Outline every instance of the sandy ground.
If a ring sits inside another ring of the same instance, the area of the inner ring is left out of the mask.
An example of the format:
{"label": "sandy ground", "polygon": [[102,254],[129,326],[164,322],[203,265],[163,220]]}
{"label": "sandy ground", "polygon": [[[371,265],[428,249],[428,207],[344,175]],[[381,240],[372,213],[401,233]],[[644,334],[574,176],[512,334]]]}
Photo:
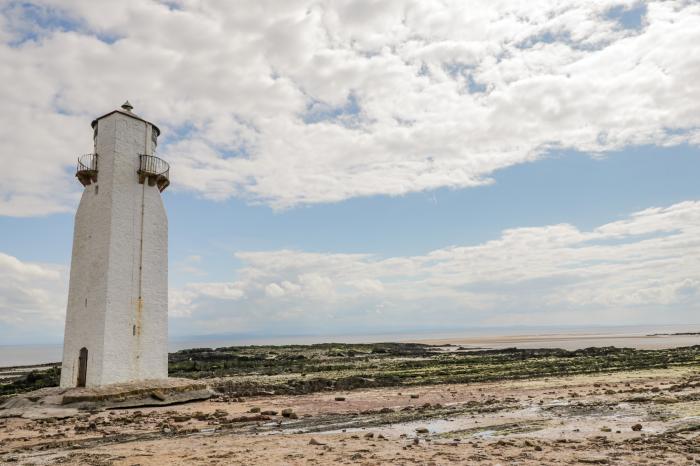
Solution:
{"label": "sandy ground", "polygon": [[684,368],[494,383],[406,387],[239,399],[221,398],[175,406],[88,412],[64,419],[30,420],[19,418],[0,419],[0,464],[184,465],[271,464],[291,465],[312,464],[434,464],[534,465],[545,464],[644,464],[649,465],[700,464],[700,371]]}
{"label": "sandy ground", "polygon": [[635,334],[569,333],[560,334],[522,335],[514,335],[474,336],[420,339],[411,339],[412,342],[436,345],[459,345],[471,348],[498,348],[517,347],[522,349],[535,348],[559,348],[569,350],[574,350],[592,347],[614,346],[621,348],[649,349],[649,350],[674,348],[687,346],[700,345],[700,334],[657,334],[653,335]]}

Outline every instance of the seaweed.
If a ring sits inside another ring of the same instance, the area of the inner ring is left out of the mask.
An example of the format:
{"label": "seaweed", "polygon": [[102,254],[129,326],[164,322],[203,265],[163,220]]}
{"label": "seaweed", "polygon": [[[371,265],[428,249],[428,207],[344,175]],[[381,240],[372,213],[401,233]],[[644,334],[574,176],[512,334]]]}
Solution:
{"label": "seaweed", "polygon": [[[308,345],[252,346],[234,346],[218,348],[197,348],[178,351],[169,355],[169,376],[196,379],[211,379],[211,385],[220,392],[232,396],[282,394],[299,394],[332,390],[351,390],[360,388],[479,382],[536,378],[687,366],[698,366],[700,362],[700,345],[660,350],[639,350],[627,348],[599,347],[569,351],[561,349],[523,349],[513,348],[466,351],[451,345],[437,346],[413,343],[384,343],[367,344],[328,343]],[[61,367],[56,366],[46,370],[32,370],[10,383],[0,384],[0,397],[58,385]]]}

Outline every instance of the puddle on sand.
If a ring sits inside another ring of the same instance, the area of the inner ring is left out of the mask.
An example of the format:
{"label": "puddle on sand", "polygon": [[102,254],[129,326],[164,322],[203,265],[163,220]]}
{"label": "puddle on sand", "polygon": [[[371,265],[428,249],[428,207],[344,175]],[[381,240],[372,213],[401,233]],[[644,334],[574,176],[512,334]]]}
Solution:
{"label": "puddle on sand", "polygon": [[484,430],[475,433],[472,435],[473,437],[487,439],[493,437],[498,432],[495,430]]}
{"label": "puddle on sand", "polygon": [[404,435],[411,437],[418,435],[416,429],[427,429],[428,432],[422,435],[440,435],[453,433],[468,437],[486,437],[519,431],[542,428],[538,426],[536,428],[532,420],[516,419],[510,419],[505,424],[503,419],[499,419],[500,423],[491,423],[483,425],[478,421],[470,417],[466,417],[412,421],[401,423],[389,424],[373,427],[359,427],[324,431],[323,434],[373,432],[373,433],[393,436]]}
{"label": "puddle on sand", "polygon": [[[667,430],[668,426],[662,422],[643,418],[644,413],[638,406],[620,403],[614,410],[604,409],[594,406],[580,406],[565,400],[556,400],[543,406],[529,406],[498,416],[479,415],[475,418],[471,415],[460,415],[453,417],[415,420],[377,425],[362,425],[360,420],[334,422],[296,429],[291,425],[265,432],[269,434],[285,432],[304,433],[313,431],[319,435],[345,433],[363,434],[369,432],[390,437],[404,435],[410,438],[424,436],[452,438],[479,438],[483,439],[503,436],[551,438],[559,438],[563,435],[579,438],[594,435],[605,435],[624,438],[641,435],[631,430],[631,426],[639,422],[643,423],[643,433],[654,434]],[[378,422],[377,418],[368,420],[368,424]],[[266,427],[272,427],[276,423],[268,423]],[[419,434],[418,429],[428,431]],[[684,419],[693,417],[684,415]]]}

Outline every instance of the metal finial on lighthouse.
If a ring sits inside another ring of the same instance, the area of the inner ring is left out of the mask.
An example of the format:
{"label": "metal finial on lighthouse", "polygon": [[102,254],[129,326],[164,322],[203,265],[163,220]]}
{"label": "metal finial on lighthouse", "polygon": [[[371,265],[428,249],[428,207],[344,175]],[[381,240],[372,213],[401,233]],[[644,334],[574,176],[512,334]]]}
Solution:
{"label": "metal finial on lighthouse", "polygon": [[133,106],[130,104],[128,100],[120,107],[123,109],[128,112],[130,112],[133,110]]}

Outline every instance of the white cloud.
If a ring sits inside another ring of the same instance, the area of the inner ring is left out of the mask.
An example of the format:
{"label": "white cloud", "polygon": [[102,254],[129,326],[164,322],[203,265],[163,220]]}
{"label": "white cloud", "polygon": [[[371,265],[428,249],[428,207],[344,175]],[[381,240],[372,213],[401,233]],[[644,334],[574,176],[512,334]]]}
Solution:
{"label": "white cloud", "polygon": [[36,341],[49,333],[55,341],[61,338],[65,313],[67,281],[67,268],[58,265],[24,262],[13,256],[0,252],[0,343],[21,343],[27,338]]}
{"label": "white cloud", "polygon": [[275,283],[269,283],[265,288],[265,292],[267,296],[274,298],[284,296],[285,292],[285,291],[282,287]]}
{"label": "white cloud", "polygon": [[[566,224],[505,230],[498,239],[472,246],[459,246],[435,250],[420,256],[385,258],[363,254],[315,253],[288,250],[238,253],[237,258],[245,263],[234,283],[220,285],[240,291],[240,300],[226,302],[203,290],[214,285],[190,284],[192,312],[187,314],[186,324],[176,323],[176,328],[198,333],[250,330],[285,332],[396,330],[432,327],[454,328],[485,325],[700,323],[700,201],[689,201],[662,208],[647,209],[587,232]],[[225,327],[225,322],[236,318],[236,327]]]}
{"label": "white cloud", "polygon": [[[9,1],[0,8],[1,112],[0,119],[0,215],[28,216],[72,210],[80,190],[71,173],[76,155],[91,151],[90,119],[130,98],[140,113],[165,129],[160,153],[172,163],[173,187],[219,201],[235,195],[281,208],[307,203],[331,202],[374,194],[396,195],[442,187],[462,188],[487,183],[494,170],[535,159],[550,148],[565,147],[597,153],[637,144],[699,144],[700,117],[695,104],[700,98],[700,60],[694,50],[700,39],[700,6],[696,2],[607,0],[601,1],[462,2],[458,1],[268,1],[213,3],[190,0],[164,3],[136,1],[114,2],[40,0],[30,3]],[[608,13],[616,7],[639,9],[647,6],[640,29],[626,28]]]}
{"label": "white cloud", "polygon": [[[606,324],[700,323],[700,201],[689,201],[662,208],[649,208],[586,232],[566,224],[504,230],[496,239],[479,244],[438,249],[422,255],[403,257],[382,257],[366,254],[318,253],[288,250],[241,252],[235,258],[244,263],[231,282],[193,282],[169,290],[171,324],[174,335],[237,333],[257,331],[285,333],[392,331],[489,325]],[[23,261],[0,252],[0,341],[15,343],[60,338],[62,334],[67,285],[67,267]]]}

